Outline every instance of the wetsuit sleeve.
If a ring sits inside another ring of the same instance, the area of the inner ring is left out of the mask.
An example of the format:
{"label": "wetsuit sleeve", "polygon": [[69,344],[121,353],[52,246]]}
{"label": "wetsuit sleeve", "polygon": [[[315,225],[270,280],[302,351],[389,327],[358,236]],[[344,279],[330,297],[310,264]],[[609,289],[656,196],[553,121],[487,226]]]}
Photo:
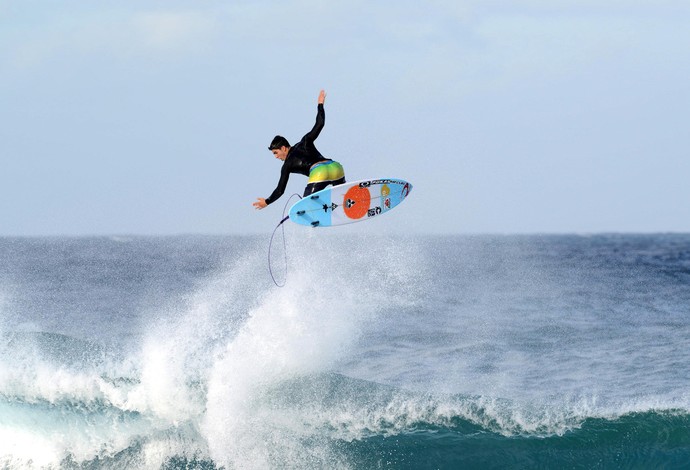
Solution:
{"label": "wetsuit sleeve", "polygon": [[287,162],[282,165],[280,179],[276,188],[271,195],[265,199],[266,204],[270,204],[281,197],[284,193],[289,179],[290,169]]}
{"label": "wetsuit sleeve", "polygon": [[308,142],[313,142],[319,135],[325,124],[325,112],[323,104],[319,103],[317,106],[317,112],[316,121],[314,126],[310,132],[303,137],[303,141]]}

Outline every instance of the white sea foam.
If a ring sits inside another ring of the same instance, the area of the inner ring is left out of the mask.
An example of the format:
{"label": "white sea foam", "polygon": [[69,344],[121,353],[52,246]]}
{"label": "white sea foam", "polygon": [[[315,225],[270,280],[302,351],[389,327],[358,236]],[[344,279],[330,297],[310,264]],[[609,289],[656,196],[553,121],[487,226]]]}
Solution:
{"label": "white sea foam", "polygon": [[277,447],[282,459],[288,455],[298,439],[280,430],[275,421],[280,416],[268,419],[262,407],[262,395],[279,382],[298,376],[325,371],[346,352],[356,338],[361,314],[346,300],[351,294],[346,287],[323,271],[309,271],[309,266],[291,274],[289,289],[273,290],[265,295],[259,305],[250,311],[249,317],[225,348],[218,352],[209,380],[207,407],[202,429],[208,442],[212,458],[218,463],[253,468],[273,466],[277,463],[268,460],[276,456]]}
{"label": "white sea foam", "polygon": [[[288,245],[290,264],[286,289],[269,289],[258,294],[258,302],[248,310],[248,318],[215,354],[209,376],[205,415],[201,423],[202,433],[207,441],[211,457],[219,464],[249,468],[273,466],[292,455],[295,461],[291,463],[298,466],[324,459],[338,459],[322,446],[312,444],[308,449],[300,443],[302,425],[283,418],[290,415],[277,413],[265,402],[265,395],[282,382],[298,377],[327,372],[341,359],[348,356],[365,323],[374,319],[380,306],[397,302],[410,302],[409,297],[404,295],[394,299],[390,291],[400,286],[400,279],[414,260],[409,258],[407,265],[400,254],[393,251],[384,243],[376,248],[357,239],[347,242],[344,249],[350,256],[334,251],[332,245],[311,233],[298,247]],[[370,249],[378,253],[374,270],[369,264],[371,259]]]}

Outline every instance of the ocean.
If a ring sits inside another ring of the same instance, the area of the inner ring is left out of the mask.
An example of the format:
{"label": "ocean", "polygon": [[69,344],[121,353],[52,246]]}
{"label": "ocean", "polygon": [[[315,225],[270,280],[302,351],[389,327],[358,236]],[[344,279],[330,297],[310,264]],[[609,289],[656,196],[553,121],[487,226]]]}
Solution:
{"label": "ocean", "polygon": [[381,469],[626,468],[655,469],[690,468],[690,234],[507,235],[495,236],[378,235],[373,232],[365,235],[292,226],[277,234],[269,256],[269,236],[83,237],[0,238],[0,469],[268,469],[272,468]]}

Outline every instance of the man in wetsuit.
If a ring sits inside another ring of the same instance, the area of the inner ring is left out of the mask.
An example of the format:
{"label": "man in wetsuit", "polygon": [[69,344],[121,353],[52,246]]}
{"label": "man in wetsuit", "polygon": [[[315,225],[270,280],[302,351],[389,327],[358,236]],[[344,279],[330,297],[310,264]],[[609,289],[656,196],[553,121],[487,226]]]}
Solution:
{"label": "man in wetsuit", "polygon": [[343,167],[336,161],[324,158],[313,143],[319,135],[325,124],[325,117],[324,104],[326,93],[321,89],[318,99],[316,122],[312,130],[303,137],[301,141],[291,147],[289,143],[284,137],[277,135],[270,144],[269,148],[275,157],[284,162],[281,171],[281,175],[277,187],[268,198],[258,198],[252,205],[257,209],[262,209],[282,196],[285,190],[291,173],[302,174],[310,178],[304,192],[304,197],[331,185],[345,184],[345,177]]}

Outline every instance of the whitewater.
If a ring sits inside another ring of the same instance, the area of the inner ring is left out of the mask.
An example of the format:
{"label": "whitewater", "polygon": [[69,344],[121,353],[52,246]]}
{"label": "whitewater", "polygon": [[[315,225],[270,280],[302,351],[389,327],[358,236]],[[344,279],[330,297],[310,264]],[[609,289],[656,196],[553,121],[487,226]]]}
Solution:
{"label": "whitewater", "polygon": [[271,263],[284,288],[275,287],[268,270],[268,236],[97,237],[0,238],[0,468],[176,469],[180,468],[688,468],[690,460],[690,234],[625,235],[415,236],[340,235],[336,232],[293,226],[286,228],[287,266],[283,265],[282,240],[273,246]]}

